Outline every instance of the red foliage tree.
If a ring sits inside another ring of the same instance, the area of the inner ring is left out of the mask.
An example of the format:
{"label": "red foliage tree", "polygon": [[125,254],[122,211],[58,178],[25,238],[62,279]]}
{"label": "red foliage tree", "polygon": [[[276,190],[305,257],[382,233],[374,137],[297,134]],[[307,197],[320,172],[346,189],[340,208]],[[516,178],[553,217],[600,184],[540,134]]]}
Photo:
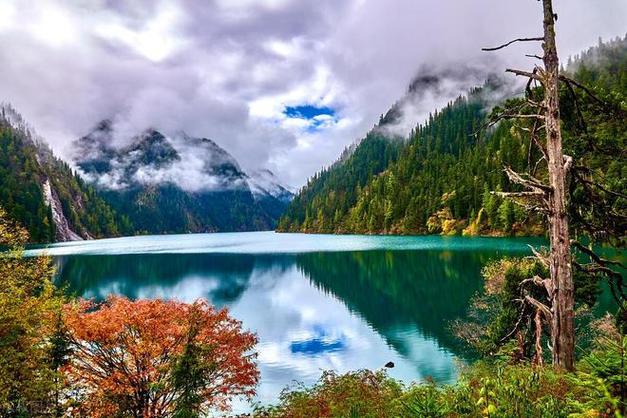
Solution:
{"label": "red foliage tree", "polygon": [[254,334],[242,330],[240,322],[229,317],[226,310],[216,310],[204,301],[198,301],[193,304],[159,300],[145,300],[133,301],[120,297],[111,297],[100,306],[85,301],[66,306],[65,317],[72,354],[64,371],[72,388],[71,398],[77,402],[77,414],[98,417],[123,416],[144,417],[166,417],[174,414],[179,398],[185,395],[175,383],[173,373],[177,364],[191,344],[202,348],[200,358],[195,360],[201,363],[204,377],[195,390],[203,409],[228,410],[231,400],[236,396],[253,397],[259,375],[252,350],[257,341]]}

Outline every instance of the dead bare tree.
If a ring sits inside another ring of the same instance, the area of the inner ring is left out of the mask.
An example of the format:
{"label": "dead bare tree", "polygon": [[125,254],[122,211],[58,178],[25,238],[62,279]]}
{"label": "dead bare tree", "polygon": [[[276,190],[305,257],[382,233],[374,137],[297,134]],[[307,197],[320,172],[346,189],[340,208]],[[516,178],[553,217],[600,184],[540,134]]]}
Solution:
{"label": "dead bare tree", "polygon": [[[546,289],[551,304],[550,308],[531,296],[525,296],[525,302],[535,307],[537,311],[536,324],[544,317],[550,325],[552,358],[555,366],[568,370],[574,370],[574,288],[572,272],[568,216],[566,206],[567,201],[566,176],[572,164],[572,158],[563,154],[559,100],[559,61],[555,37],[555,22],[558,16],[553,12],[552,0],[542,0],[543,10],[543,36],[517,39],[493,48],[485,48],[486,51],[495,51],[506,47],[515,42],[542,42],[543,56],[532,56],[542,60],[544,66],[535,66],[532,72],[510,69],[505,71],[528,78],[525,101],[522,107],[515,112],[505,112],[496,119],[533,120],[531,128],[527,128],[532,142],[540,151],[542,160],[547,161],[548,177],[546,182],[535,177],[532,173],[520,174],[506,166],[505,172],[510,180],[524,187],[526,191],[499,194],[516,199],[530,209],[538,210],[547,215],[549,227],[550,250],[547,256],[535,253],[550,271],[550,280],[537,278],[536,282]],[[542,97],[540,101],[530,87],[539,84],[542,88]]]}

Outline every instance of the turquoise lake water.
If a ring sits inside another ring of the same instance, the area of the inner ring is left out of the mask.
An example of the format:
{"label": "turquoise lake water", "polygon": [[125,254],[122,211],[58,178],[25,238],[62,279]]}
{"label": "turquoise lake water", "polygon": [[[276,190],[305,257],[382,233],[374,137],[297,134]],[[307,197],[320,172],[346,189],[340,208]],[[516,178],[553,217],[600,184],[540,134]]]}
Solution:
{"label": "turquoise lake water", "polygon": [[396,363],[389,375],[410,382],[429,378],[445,383],[456,380],[460,366],[473,357],[449,332],[450,321],[465,316],[470,298],[482,289],[481,268],[491,259],[530,254],[528,244],[541,245],[545,241],[537,239],[477,238],[429,236],[418,237],[282,234],[271,232],[252,232],[134,237],[57,244],[41,249],[28,250],[27,255],[48,254],[54,257],[58,267],[56,280],[74,294],[88,298],[102,299],[111,294],[120,294],[132,298],[161,298],[188,301],[203,298],[221,307],[228,307],[232,315],[242,321],[244,327],[257,333],[261,376],[257,401],[272,403],[285,386],[299,382],[310,384],[318,379],[322,370],[332,369],[341,372],[363,368],[378,369],[390,360]]}

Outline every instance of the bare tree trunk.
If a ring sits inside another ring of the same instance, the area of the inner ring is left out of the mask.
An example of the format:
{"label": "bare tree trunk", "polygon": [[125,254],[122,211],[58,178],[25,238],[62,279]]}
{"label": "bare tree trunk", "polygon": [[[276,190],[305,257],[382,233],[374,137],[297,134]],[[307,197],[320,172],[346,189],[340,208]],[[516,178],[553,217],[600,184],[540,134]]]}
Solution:
{"label": "bare tree trunk", "polygon": [[549,194],[550,254],[549,264],[551,280],[553,284],[551,330],[553,364],[568,371],[574,369],[574,289],[572,277],[569,231],[566,209],[566,199],[565,182],[566,170],[562,147],[559,105],[559,63],[556,46],[554,25],[556,17],[553,11],[551,0],[543,0],[544,18],[544,71],[541,75],[545,89],[544,102],[544,112],[547,138],[546,142],[548,162],[549,183],[552,189]]}

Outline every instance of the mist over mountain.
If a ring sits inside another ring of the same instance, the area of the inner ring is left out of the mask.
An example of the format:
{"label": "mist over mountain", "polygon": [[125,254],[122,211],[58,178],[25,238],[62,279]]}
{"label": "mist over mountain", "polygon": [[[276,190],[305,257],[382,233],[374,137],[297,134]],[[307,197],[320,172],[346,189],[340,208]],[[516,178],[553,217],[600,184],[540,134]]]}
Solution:
{"label": "mist over mountain", "polygon": [[434,110],[442,108],[448,103],[475,86],[482,85],[485,81],[489,80],[483,92],[483,99],[487,106],[492,106],[507,97],[511,97],[518,90],[522,92],[523,87],[522,81],[504,77],[503,75],[494,73],[494,68],[487,61],[476,61],[472,62],[459,62],[454,65],[439,67],[432,65],[425,65],[420,68],[410,82],[406,92],[381,118],[375,129],[385,136],[393,137],[408,138],[419,123],[427,119]]}
{"label": "mist over mountain", "polygon": [[109,120],[103,120],[87,134],[74,142],[74,156],[73,161],[86,181],[95,186],[112,206],[128,216],[139,232],[160,233],[235,231],[273,229],[292,195],[268,169],[248,173],[244,172],[235,158],[211,139],[192,137],[182,132],[174,136],[167,136],[152,128],[147,129],[118,145],[115,139],[114,124]]}
{"label": "mist over mountain", "polygon": [[260,195],[269,195],[273,196],[279,200],[285,202],[289,202],[294,197],[294,193],[286,186],[281,183],[272,171],[265,169],[253,171],[247,178],[248,184],[253,194]]}
{"label": "mist over mountain", "polygon": [[191,137],[183,133],[175,137],[168,137],[154,129],[146,129],[119,145],[113,139],[113,123],[104,119],[87,134],[74,142],[74,157],[71,165],[54,155],[47,143],[11,105],[3,103],[0,107],[0,205],[10,217],[27,228],[32,242],[68,241],[150,233],[173,233],[262,230],[273,229],[293,195],[268,169],[246,173],[231,155],[210,139]]}

